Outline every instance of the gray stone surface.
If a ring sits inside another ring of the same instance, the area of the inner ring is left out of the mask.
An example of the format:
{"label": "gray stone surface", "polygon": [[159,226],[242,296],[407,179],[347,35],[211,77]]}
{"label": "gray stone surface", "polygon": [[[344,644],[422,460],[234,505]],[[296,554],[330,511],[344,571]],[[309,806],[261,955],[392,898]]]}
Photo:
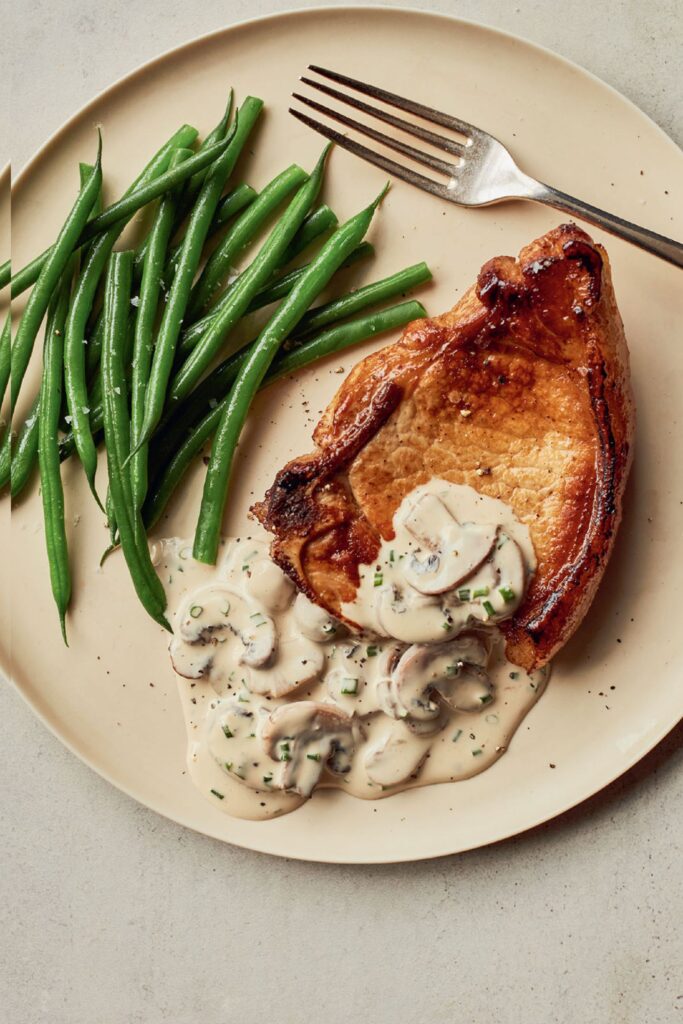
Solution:
{"label": "gray stone surface", "polygon": [[[340,868],[282,861],[231,848],[183,830],[132,802],[93,774],[48,733],[7,686],[0,688],[3,729],[0,871],[0,1002],[11,1024],[298,1024],[312,1021],[423,1024],[496,1022],[500,1024],[669,1024],[683,1018],[681,860],[682,740],[680,728],[624,780],[561,819],[511,842],[455,858],[406,866]],[[188,3],[171,0],[37,0],[4,12],[3,82],[12,74],[11,138],[14,163],[18,168],[65,117],[122,74],[172,45],[237,20],[290,6],[266,0]],[[680,68],[682,36],[678,0],[576,0],[572,3],[484,0],[453,3],[431,1],[430,7],[498,26],[545,44],[588,68],[626,94],[680,142],[683,135]]]}

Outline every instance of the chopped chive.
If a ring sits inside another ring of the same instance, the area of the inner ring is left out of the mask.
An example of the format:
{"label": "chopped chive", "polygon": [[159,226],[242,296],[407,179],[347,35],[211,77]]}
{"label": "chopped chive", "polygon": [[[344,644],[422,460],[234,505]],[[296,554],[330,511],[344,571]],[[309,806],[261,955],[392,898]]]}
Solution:
{"label": "chopped chive", "polygon": [[280,747],[280,761],[287,762],[291,760],[290,746],[289,742],[284,741]]}
{"label": "chopped chive", "polygon": [[393,549],[391,549],[389,553],[389,561],[393,563],[395,560],[395,553]]}
{"label": "chopped chive", "polygon": [[474,590],[473,594],[473,598],[484,597],[488,596],[490,592],[490,588],[488,586],[484,586],[484,587]]}
{"label": "chopped chive", "polygon": [[375,657],[378,653],[378,646],[373,644],[372,645],[368,645],[367,650],[367,657]]}
{"label": "chopped chive", "polygon": [[463,588],[458,590],[457,595],[459,600],[465,602],[469,601],[471,596],[471,592],[470,588]]}
{"label": "chopped chive", "polygon": [[212,788],[209,792],[219,799],[222,800],[224,799],[224,794],[223,794]]}
{"label": "chopped chive", "polygon": [[486,704],[490,703],[493,699],[493,696],[490,694],[486,694],[480,697],[480,701],[482,704]]}
{"label": "chopped chive", "polygon": [[263,781],[267,786],[271,783],[273,778],[272,773],[271,775],[263,776]]}
{"label": "chopped chive", "polygon": [[226,600],[223,605],[221,609],[221,613],[226,617],[229,615],[231,607],[230,602]]}
{"label": "chopped chive", "polygon": [[373,583],[374,587],[380,587],[383,583],[383,574],[375,571]]}
{"label": "chopped chive", "polygon": [[446,669],[446,673],[447,677],[453,677],[457,675],[459,667],[457,663],[447,665]]}
{"label": "chopped chive", "polygon": [[516,597],[514,590],[509,587],[505,586],[500,588],[499,587],[499,592],[507,604],[508,603],[514,601]]}
{"label": "chopped chive", "polygon": [[483,754],[483,752],[482,748],[478,748],[472,751],[472,756],[475,757]]}
{"label": "chopped chive", "polygon": [[233,738],[234,735],[229,726],[227,724],[222,726],[223,731],[226,738]]}
{"label": "chopped chive", "polygon": [[519,678],[519,672],[515,671],[513,671],[509,673],[509,678],[513,680],[515,680]]}
{"label": "chopped chive", "polygon": [[321,760],[321,754],[317,753],[313,754],[308,754],[306,755],[307,759],[314,760],[312,761],[320,762]]}
{"label": "chopped chive", "polygon": [[443,622],[441,628],[445,631],[449,631],[452,627],[452,622],[447,620]]}
{"label": "chopped chive", "polygon": [[243,694],[238,695],[238,701],[241,702],[246,703],[250,702],[250,697]]}
{"label": "chopped chive", "polygon": [[336,625],[331,622],[323,624],[322,631],[326,636],[332,636],[336,633],[337,629]]}
{"label": "chopped chive", "polygon": [[462,729],[458,729],[452,738],[452,742],[457,742],[457,741],[460,737],[461,736],[463,731]]}
{"label": "chopped chive", "polygon": [[190,613],[191,617],[196,619],[201,615],[203,611],[203,607],[199,605],[193,605],[190,609]]}
{"label": "chopped chive", "polygon": [[358,678],[347,677],[342,679],[341,695],[355,695],[358,690]]}
{"label": "chopped chive", "polygon": [[491,618],[495,615],[495,611],[491,603],[487,599],[481,603],[488,617]]}

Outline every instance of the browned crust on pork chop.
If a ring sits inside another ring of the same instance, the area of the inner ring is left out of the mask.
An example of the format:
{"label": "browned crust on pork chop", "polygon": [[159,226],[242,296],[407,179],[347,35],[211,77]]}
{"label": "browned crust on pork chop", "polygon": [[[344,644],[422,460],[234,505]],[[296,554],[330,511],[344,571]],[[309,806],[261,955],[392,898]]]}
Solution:
{"label": "browned crust on pork chop", "polygon": [[632,452],[634,413],[627,348],[605,250],[574,224],[559,226],[521,250],[518,259],[498,256],[484,265],[474,286],[448,314],[411,323],[397,342],[365,358],[351,371],[322,417],[314,433],[315,451],[288,463],[253,512],[273,535],[272,556],[304,593],[339,617],[342,602],[352,601],[359,581],[358,566],[375,560],[381,538],[393,537],[392,517],[407,492],[437,476],[507,502],[530,530],[538,565],[522,605],[504,626],[508,658],[529,669],[545,664],[575,630],[593,598],[612,549]]}

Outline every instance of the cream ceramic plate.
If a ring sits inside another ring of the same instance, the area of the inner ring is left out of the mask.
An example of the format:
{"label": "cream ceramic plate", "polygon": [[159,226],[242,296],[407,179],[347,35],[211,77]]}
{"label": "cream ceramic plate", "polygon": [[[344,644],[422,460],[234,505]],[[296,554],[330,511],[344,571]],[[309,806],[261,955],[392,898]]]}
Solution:
{"label": "cream ceramic plate", "polygon": [[[379,862],[425,858],[472,848],[510,836],[556,815],[604,786],[649,751],[681,715],[683,568],[683,447],[680,443],[683,309],[681,272],[600,233],[613,259],[615,285],[631,348],[639,420],[636,462],[623,526],[611,565],[586,623],[558,660],[549,690],[519,730],[509,752],[493,768],[470,781],[415,790],[378,802],[357,801],[337,792],[325,792],[288,817],[263,823],[235,820],[219,812],[196,791],[185,774],[185,735],[165,638],[137,604],[120,556],[97,568],[107,535],[74,463],[64,469],[75,576],[69,651],[62,646],[50,594],[37,490],[16,508],[2,544],[11,550],[11,636],[14,680],[27,701],[62,741],[103,776],[148,806],[185,825],[235,844],[289,857],[338,862]],[[14,258],[18,267],[53,239],[75,188],[77,162],[95,155],[95,125],[103,125],[107,194],[113,198],[157,146],[184,119],[205,131],[217,120],[230,83],[241,98],[250,90],[266,99],[267,115],[240,177],[259,186],[278,168],[294,160],[310,167],[322,142],[287,114],[288,97],[309,61],[337,68],[458,114],[500,137],[529,172],[573,194],[667,234],[683,238],[683,159],[671,141],[629,102],[578,68],[525,42],[479,26],[435,16],[380,8],[307,11],[243,24],[188,45],[148,65],[106,92],[65,126],[32,161],[14,186]],[[520,203],[466,212],[397,183],[371,232],[379,253],[372,266],[355,269],[352,281],[378,276],[425,257],[437,281],[423,298],[433,314],[451,306],[473,280],[482,262],[498,253],[516,254],[522,245],[559,222],[554,211]],[[282,383],[256,404],[242,448],[224,532],[244,534],[246,509],[286,458],[309,449],[312,424],[340,382],[334,370],[370,350],[368,345]],[[325,197],[341,216],[353,213],[379,190],[383,174],[338,151],[332,157]],[[166,534],[189,534],[196,519],[200,474],[195,475],[163,528]],[[9,639],[4,631],[2,661],[9,668]]]}

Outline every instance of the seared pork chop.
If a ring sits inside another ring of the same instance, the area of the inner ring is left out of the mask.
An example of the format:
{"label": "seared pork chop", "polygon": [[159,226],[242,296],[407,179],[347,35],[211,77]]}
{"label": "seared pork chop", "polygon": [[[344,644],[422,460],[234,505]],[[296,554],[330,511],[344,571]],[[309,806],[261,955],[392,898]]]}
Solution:
{"label": "seared pork chop", "polygon": [[628,351],[605,250],[574,224],[560,226],[523,248],[518,258],[496,257],[484,265],[475,284],[449,313],[410,324],[398,341],[362,360],[347,377],[314,431],[315,451],[292,461],[278,473],[264,500],[251,510],[273,535],[272,557],[307,596],[341,618],[341,603],[352,601],[359,583],[359,566],[375,560],[381,540],[393,537],[392,517],[405,495],[435,476],[505,501],[529,528],[537,559],[537,570],[514,617],[503,624],[508,659],[528,669],[542,667],[573,633],[587,610],[602,577],[619,524],[634,435],[634,405],[630,386]]}

